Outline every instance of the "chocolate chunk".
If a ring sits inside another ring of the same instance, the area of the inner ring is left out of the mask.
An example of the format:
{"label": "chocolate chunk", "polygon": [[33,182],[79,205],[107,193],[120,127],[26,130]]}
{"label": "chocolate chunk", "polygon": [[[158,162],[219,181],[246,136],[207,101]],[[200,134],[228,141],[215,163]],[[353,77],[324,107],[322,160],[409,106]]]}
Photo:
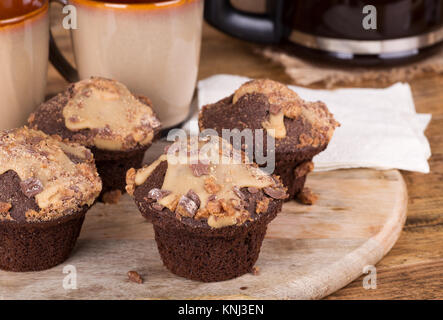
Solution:
{"label": "chocolate chunk", "polygon": [[105,125],[105,127],[103,128],[98,129],[98,134],[102,137],[107,138],[111,138],[113,135],[113,133],[109,125]]}
{"label": "chocolate chunk", "polygon": [[164,208],[165,207],[160,204],[156,202],[155,202],[151,204],[151,206],[154,210],[161,211],[164,209]]}
{"label": "chocolate chunk", "polygon": [[245,196],[242,192],[238,186],[234,186],[232,189],[235,194],[242,200],[246,199],[245,198]]}
{"label": "chocolate chunk", "polygon": [[143,279],[138,272],[134,271],[130,271],[127,273],[129,281],[140,284],[142,284],[144,280]]}
{"label": "chocolate chunk", "polygon": [[30,178],[20,182],[20,186],[23,193],[29,198],[30,198],[38,194],[43,191],[43,186],[40,180],[39,180],[35,178]]}
{"label": "chocolate chunk", "polygon": [[190,167],[192,171],[194,176],[199,177],[203,175],[208,175],[209,173],[209,164],[206,164],[199,162],[196,164],[190,164]]}
{"label": "chocolate chunk", "polygon": [[186,195],[186,197],[187,197],[193,201],[197,206],[197,208],[199,208],[201,204],[201,202],[200,198],[191,188]]}
{"label": "chocolate chunk", "polygon": [[89,149],[85,149],[87,150],[84,150],[84,156],[86,161],[88,160],[92,160],[93,158],[93,154]]}
{"label": "chocolate chunk", "polygon": [[80,119],[77,115],[76,115],[69,117],[69,118],[68,120],[72,123],[77,123],[81,120]]}
{"label": "chocolate chunk", "polygon": [[86,160],[73,154],[66,151],[64,151],[65,155],[75,164],[79,164],[85,162]]}
{"label": "chocolate chunk", "polygon": [[284,190],[280,188],[277,189],[277,188],[266,187],[263,189],[266,194],[275,199],[286,199],[288,196]]}
{"label": "chocolate chunk", "polygon": [[254,194],[258,192],[259,191],[258,188],[254,187],[248,187],[248,189],[249,193]]}
{"label": "chocolate chunk", "polygon": [[171,192],[166,190],[162,190],[158,188],[152,188],[148,193],[148,197],[151,199],[158,200],[170,194]]}
{"label": "chocolate chunk", "polygon": [[182,216],[190,217],[194,217],[194,216],[198,209],[197,204],[192,200],[186,196],[182,196],[179,201],[177,205],[177,207],[175,211]]}
{"label": "chocolate chunk", "polygon": [[161,122],[158,119],[154,118],[153,120],[152,118],[150,125],[153,129],[157,128],[161,126]]}
{"label": "chocolate chunk", "polygon": [[210,202],[211,201],[215,201],[217,198],[217,196],[213,194],[209,196],[207,201]]}
{"label": "chocolate chunk", "polygon": [[273,114],[278,114],[281,110],[281,106],[276,104],[271,104],[269,110],[270,113]]}
{"label": "chocolate chunk", "polygon": [[31,136],[30,142],[31,144],[36,145],[40,143],[40,142],[44,140],[44,138],[40,136],[33,136],[32,138]]}

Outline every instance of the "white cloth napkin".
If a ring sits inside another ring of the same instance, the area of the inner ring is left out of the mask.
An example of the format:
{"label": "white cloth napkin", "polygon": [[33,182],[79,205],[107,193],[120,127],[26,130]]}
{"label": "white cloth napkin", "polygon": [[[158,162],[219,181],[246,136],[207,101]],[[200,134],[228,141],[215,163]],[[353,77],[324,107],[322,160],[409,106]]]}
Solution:
{"label": "white cloth napkin", "polygon": [[[324,102],[337,120],[341,123],[341,127],[337,128],[327,149],[314,158],[315,171],[324,171],[345,168],[353,168],[364,167],[378,169],[398,169],[428,173],[429,167],[427,160],[431,154],[430,146],[424,132],[431,118],[431,114],[417,114],[415,108],[410,87],[407,83],[397,83],[385,89],[360,89],[316,90],[293,86],[288,86],[304,99],[312,101],[320,100]],[[213,103],[233,93],[238,87],[250,78],[230,75],[217,75],[200,81],[198,85],[198,104],[199,108],[206,104]],[[192,133],[198,133],[197,114],[183,127]]]}

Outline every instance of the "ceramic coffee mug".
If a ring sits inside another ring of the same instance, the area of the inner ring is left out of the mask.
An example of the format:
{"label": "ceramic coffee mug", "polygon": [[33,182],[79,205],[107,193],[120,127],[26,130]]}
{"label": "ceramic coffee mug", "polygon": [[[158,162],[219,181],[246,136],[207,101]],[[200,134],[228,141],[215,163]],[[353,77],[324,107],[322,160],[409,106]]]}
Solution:
{"label": "ceramic coffee mug", "polygon": [[27,118],[36,106],[44,100],[47,74],[48,59],[49,37],[48,0],[37,0],[31,1],[17,0],[15,1],[0,1],[0,121],[0,130],[18,127],[24,124]]}
{"label": "ceramic coffee mug", "polygon": [[[69,4],[75,6],[77,14],[77,29],[71,30],[75,58],[78,74],[57,51],[51,53],[53,64],[70,82],[92,76],[101,76],[118,80],[128,86],[133,92],[147,96],[151,99],[164,128],[171,127],[178,124],[187,118],[197,78],[200,50],[203,13],[203,0],[193,0],[152,1],[146,0],[110,0],[106,1],[78,0],[69,0]],[[68,4],[68,0],[57,0],[64,4]]]}

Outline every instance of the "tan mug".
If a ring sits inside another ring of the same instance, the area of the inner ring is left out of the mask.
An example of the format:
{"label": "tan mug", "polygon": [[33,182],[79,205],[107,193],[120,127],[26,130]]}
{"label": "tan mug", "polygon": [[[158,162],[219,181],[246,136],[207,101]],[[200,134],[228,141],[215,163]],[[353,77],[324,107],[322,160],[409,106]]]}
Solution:
{"label": "tan mug", "polygon": [[35,0],[31,1],[21,0],[1,0],[0,5],[0,122],[0,130],[18,127],[24,124],[27,118],[36,106],[44,100],[47,74],[49,43],[49,33],[48,0]]}
{"label": "tan mug", "polygon": [[70,29],[77,70],[70,66],[57,49],[53,42],[51,46],[51,61],[66,79],[71,82],[93,76],[101,76],[118,80],[126,85],[135,93],[145,95],[151,99],[164,128],[176,126],[188,117],[197,78],[199,62],[203,16],[203,0],[178,0],[166,1],[132,0],[56,0],[64,5],[74,5],[77,21],[77,29]]}

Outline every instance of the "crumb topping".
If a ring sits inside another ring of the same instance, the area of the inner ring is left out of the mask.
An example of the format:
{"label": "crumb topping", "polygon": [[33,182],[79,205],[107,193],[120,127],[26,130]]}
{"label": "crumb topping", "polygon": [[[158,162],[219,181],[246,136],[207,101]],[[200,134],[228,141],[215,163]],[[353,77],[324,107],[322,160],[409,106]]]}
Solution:
{"label": "crumb topping", "polygon": [[149,106],[143,103],[129,91],[127,87],[117,81],[96,77],[78,82],[74,85],[73,95],[63,109],[63,116],[65,120],[65,126],[72,131],[76,131],[84,129],[91,129],[95,134],[92,142],[97,148],[114,151],[119,150],[127,150],[133,148],[137,145],[146,145],[152,142],[154,135],[154,129],[160,127],[160,123],[153,112],[151,102],[146,98],[143,99]]}
{"label": "crumb topping", "polygon": [[12,219],[9,213],[10,209],[12,208],[12,204],[10,203],[4,202],[0,202],[0,220],[4,219],[5,220],[10,220]]}
{"label": "crumb topping", "polygon": [[129,194],[133,194],[134,190],[146,181],[158,165],[164,161],[169,163],[161,189],[152,189],[148,194],[147,200],[152,202],[152,207],[157,210],[166,208],[175,213],[177,218],[188,217],[196,219],[206,219],[209,226],[216,228],[234,225],[240,225],[253,218],[246,208],[245,194],[240,190],[245,187],[252,194],[263,189],[263,198],[257,204],[256,214],[267,212],[271,199],[283,199],[287,197],[286,190],[280,182],[254,165],[246,161],[247,157],[240,151],[234,150],[229,143],[215,136],[211,136],[211,141],[203,141],[191,138],[187,141],[186,152],[176,151],[184,149],[176,146],[179,142],[174,143],[168,150],[168,154],[164,154],[150,165],[137,170],[132,169],[127,172],[127,190]]}
{"label": "crumb topping", "polygon": [[294,171],[294,174],[295,178],[299,178],[305,176],[314,170],[314,163],[311,161],[306,161],[298,165]]}
{"label": "crumb topping", "polygon": [[[12,169],[21,179],[20,185],[21,191],[28,198],[34,197],[39,208],[39,212],[30,209],[26,214],[27,221],[40,220],[48,220],[59,217],[70,211],[76,210],[85,205],[91,205],[99,194],[102,186],[96,170],[92,153],[86,148],[74,143],[65,143],[56,137],[51,137],[41,132],[24,127],[0,132],[0,175]],[[12,208],[3,204],[0,210],[3,214]]]}
{"label": "crumb topping", "polygon": [[284,122],[284,117],[294,119],[300,118],[308,122],[311,126],[311,133],[305,137],[304,141],[300,141],[300,146],[307,145],[317,146],[329,142],[335,129],[339,124],[328,110],[325,104],[319,101],[315,102],[307,102],[302,99],[293,91],[281,83],[267,79],[258,79],[247,82],[240,87],[234,94],[232,102],[234,104],[243,96],[247,94],[258,93],[266,96],[270,105],[269,110],[269,119],[262,123],[263,128],[267,130],[268,134],[278,139],[286,137],[286,130]]}

